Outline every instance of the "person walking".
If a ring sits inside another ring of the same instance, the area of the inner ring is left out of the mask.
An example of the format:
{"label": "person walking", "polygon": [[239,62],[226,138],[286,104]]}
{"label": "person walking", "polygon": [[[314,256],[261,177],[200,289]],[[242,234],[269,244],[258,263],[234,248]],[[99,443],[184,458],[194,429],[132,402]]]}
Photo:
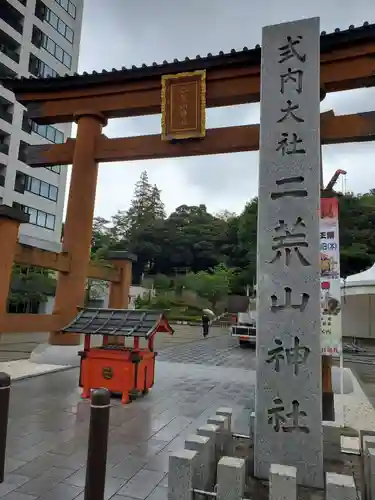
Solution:
{"label": "person walking", "polygon": [[204,313],[202,315],[202,321],[203,337],[205,338],[208,336],[210,323],[210,319],[208,315]]}

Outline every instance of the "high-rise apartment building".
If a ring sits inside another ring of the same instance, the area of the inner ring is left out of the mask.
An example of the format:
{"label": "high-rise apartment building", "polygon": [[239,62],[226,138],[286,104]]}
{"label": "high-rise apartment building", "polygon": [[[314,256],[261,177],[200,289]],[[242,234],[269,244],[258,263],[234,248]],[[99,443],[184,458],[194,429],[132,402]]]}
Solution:
{"label": "high-rise apartment building", "polygon": [[[58,166],[32,169],[24,162],[27,144],[62,143],[71,134],[71,124],[39,125],[27,119],[24,107],[15,102],[14,95],[0,85],[0,203],[12,206],[18,206],[30,215],[30,223],[21,225],[19,240],[23,243],[49,250],[59,250],[67,175],[67,168]],[[77,71],[83,9],[83,0],[0,0],[0,76],[48,77],[73,73]]]}

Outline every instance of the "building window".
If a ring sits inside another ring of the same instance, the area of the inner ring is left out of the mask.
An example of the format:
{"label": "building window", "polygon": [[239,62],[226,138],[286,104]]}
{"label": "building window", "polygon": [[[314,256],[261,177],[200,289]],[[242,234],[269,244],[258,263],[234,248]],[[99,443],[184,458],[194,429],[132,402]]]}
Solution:
{"label": "building window", "polygon": [[[42,125],[38,124],[32,120],[27,118],[27,114],[25,111],[23,115],[22,126],[22,130],[29,134],[32,132],[34,132],[44,138],[45,138],[54,143],[64,143],[65,139],[64,133],[56,128],[50,125]],[[0,98],[0,106],[1,104],[1,96]]]}
{"label": "building window", "polygon": [[46,229],[53,230],[55,229],[55,215],[47,213],[47,212],[20,204],[16,202],[13,202],[13,207],[23,210],[27,214],[29,215],[29,223]]}
{"label": "building window", "polygon": [[76,18],[76,7],[74,3],[70,0],[56,0],[54,1],[58,4],[74,19]]}
{"label": "building window", "polygon": [[50,9],[40,0],[37,0],[35,10],[35,16],[38,17],[41,21],[45,21],[49,24],[59,33],[65,38],[72,44],[73,43],[74,33],[72,29],[62,20]]}
{"label": "building window", "polygon": [[47,166],[43,167],[59,175],[61,174],[61,165],[53,165],[51,166]]}
{"label": "building window", "polygon": [[58,188],[55,186],[46,182],[31,176],[27,175],[20,171],[16,171],[16,176],[14,188],[15,191],[23,194],[25,191],[50,200],[56,202],[58,198]]}
{"label": "building window", "polygon": [[56,77],[58,75],[56,71],[51,68],[45,63],[33,54],[30,54],[29,63],[29,72],[35,76],[37,77],[50,78]]}
{"label": "building window", "polygon": [[31,127],[32,131],[44,138],[45,138],[51,142],[56,143],[64,143],[65,138],[63,132],[54,127],[50,125],[41,125],[31,120]]}
{"label": "building window", "polygon": [[72,61],[72,57],[58,45],[49,37],[38,28],[35,26],[33,26],[32,39],[33,44],[40,49],[43,48],[69,69],[71,68]]}

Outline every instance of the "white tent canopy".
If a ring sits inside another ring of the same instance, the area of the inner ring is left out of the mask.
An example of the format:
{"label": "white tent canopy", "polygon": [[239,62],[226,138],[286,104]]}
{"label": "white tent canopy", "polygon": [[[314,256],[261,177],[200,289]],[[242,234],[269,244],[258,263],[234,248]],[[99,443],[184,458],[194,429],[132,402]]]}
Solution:
{"label": "white tent canopy", "polygon": [[352,275],[341,281],[342,317],[343,336],[347,337],[366,338],[370,338],[375,339],[375,264],[369,269],[357,274]]}
{"label": "white tent canopy", "polygon": [[375,294],[375,263],[371,268],[367,270],[360,273],[348,276],[345,280],[341,280],[341,287],[343,296],[354,295],[364,295]]}

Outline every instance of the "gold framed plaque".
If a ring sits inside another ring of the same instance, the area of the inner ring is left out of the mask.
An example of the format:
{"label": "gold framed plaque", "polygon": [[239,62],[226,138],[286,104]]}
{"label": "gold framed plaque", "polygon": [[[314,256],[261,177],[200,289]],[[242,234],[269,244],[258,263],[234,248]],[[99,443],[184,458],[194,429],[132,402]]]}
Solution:
{"label": "gold framed plaque", "polygon": [[206,70],[188,72],[171,75],[162,75],[162,82],[161,104],[162,120],[162,140],[167,141],[180,140],[204,137],[206,132],[205,122],[206,120]]}

